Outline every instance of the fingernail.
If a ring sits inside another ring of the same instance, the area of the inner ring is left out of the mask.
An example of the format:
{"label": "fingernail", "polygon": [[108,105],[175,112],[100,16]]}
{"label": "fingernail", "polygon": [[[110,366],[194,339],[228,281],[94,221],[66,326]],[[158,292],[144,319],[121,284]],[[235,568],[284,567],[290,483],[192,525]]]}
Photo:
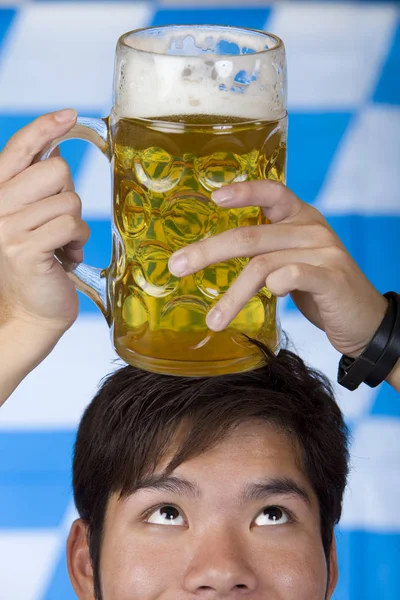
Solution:
{"label": "fingernail", "polygon": [[211,196],[214,202],[219,205],[225,204],[234,199],[234,194],[233,192],[230,188],[224,187],[212,192]]}
{"label": "fingernail", "polygon": [[172,274],[179,277],[182,276],[186,273],[187,265],[187,257],[182,253],[178,252],[170,258],[169,263],[169,269]]}
{"label": "fingernail", "polygon": [[215,308],[213,308],[208,314],[206,318],[206,323],[209,328],[215,331],[218,331],[223,328],[222,325],[222,321],[223,317],[222,313],[219,309]]}
{"label": "fingernail", "polygon": [[75,110],[71,109],[64,109],[55,113],[54,116],[55,119],[58,123],[65,124],[69,122],[73,122],[77,117],[77,113]]}

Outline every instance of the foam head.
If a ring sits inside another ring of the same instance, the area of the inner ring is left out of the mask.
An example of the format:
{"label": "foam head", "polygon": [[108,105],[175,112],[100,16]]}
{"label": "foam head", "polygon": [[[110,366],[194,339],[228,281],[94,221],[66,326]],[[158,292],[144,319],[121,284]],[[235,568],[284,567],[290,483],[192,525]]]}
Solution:
{"label": "foam head", "polygon": [[286,113],[286,65],[284,45],[279,38],[267,33],[230,27],[206,26],[171,26],[145,29],[125,34],[118,41],[114,83],[114,113],[117,117],[134,118],[152,118],[183,115],[209,115],[237,117],[250,120],[257,119],[275,120],[281,118]]}

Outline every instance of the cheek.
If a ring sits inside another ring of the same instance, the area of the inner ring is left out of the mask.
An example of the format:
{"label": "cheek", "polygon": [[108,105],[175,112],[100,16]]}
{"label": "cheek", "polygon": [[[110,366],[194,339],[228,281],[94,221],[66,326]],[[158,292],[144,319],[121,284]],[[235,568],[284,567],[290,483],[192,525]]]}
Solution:
{"label": "cheek", "polygon": [[182,566],[184,558],[181,544],[171,544],[171,540],[163,540],[159,538],[156,542],[148,539],[144,539],[139,535],[130,535],[125,532],[118,533],[115,531],[106,535],[103,542],[100,571],[100,577],[102,589],[102,600],[156,600],[168,591],[173,594],[182,580]]}
{"label": "cheek", "polygon": [[325,600],[327,585],[327,567],[324,553],[319,543],[301,543],[300,539],[294,539],[292,543],[283,545],[267,553],[268,559],[264,566],[264,573],[268,571],[266,587],[271,586],[280,593],[279,598],[286,600]]}

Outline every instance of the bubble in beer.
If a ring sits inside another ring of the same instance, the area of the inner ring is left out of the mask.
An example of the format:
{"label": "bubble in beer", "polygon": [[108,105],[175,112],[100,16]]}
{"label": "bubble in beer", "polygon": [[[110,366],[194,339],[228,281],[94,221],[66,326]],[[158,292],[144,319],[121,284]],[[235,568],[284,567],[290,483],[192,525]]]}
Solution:
{"label": "bubble in beer", "polygon": [[122,228],[125,234],[130,237],[137,237],[143,234],[149,225],[151,218],[151,204],[144,190],[133,181],[124,179],[120,182],[119,189],[119,193],[117,202],[122,206],[117,213],[120,217]]}
{"label": "bubble in beer", "polygon": [[212,154],[195,159],[194,164],[198,179],[205,189],[212,191],[226,185],[247,180],[247,163],[246,156],[241,156],[234,153],[220,152],[216,152]]}
{"label": "bubble in beer", "polygon": [[251,299],[232,321],[231,327],[240,331],[246,331],[248,336],[257,336],[259,333],[265,326],[266,317],[265,306],[259,293],[258,295]]}
{"label": "bubble in beer", "polygon": [[137,246],[136,253],[137,262],[132,270],[134,279],[139,287],[148,295],[157,298],[168,296],[175,291],[179,284],[179,279],[172,275],[168,268],[168,262],[172,252],[164,244],[154,241],[144,241]]}
{"label": "bubble in beer", "polygon": [[202,270],[194,275],[194,279],[197,287],[202,294],[211,299],[218,299],[228,290],[239,274],[242,269],[240,262],[236,260],[230,260],[218,264],[217,268],[211,266]]}
{"label": "bubble in beer", "polygon": [[217,207],[209,198],[196,191],[188,191],[184,190],[166,198],[161,209],[161,216],[164,230],[168,240],[173,248],[179,248],[194,242],[210,236],[214,234],[218,221]]}
{"label": "bubble in beer", "polygon": [[136,290],[125,298],[123,305],[122,314],[123,321],[129,329],[137,330],[148,324],[149,320],[149,313],[144,298],[140,296],[139,292]]}
{"label": "bubble in beer", "polygon": [[283,182],[281,164],[286,162],[286,133],[282,129],[280,125],[279,125],[271,131],[265,141],[261,151],[262,160],[260,164],[261,173],[260,174],[260,178],[268,178],[274,180]]}
{"label": "bubble in beer", "polygon": [[210,306],[205,299],[195,295],[184,295],[178,298],[175,298],[167,302],[163,307],[161,311],[161,316],[165,326],[168,322],[168,326],[177,327],[183,331],[190,331],[192,328],[204,331],[204,325],[206,314],[210,310]]}
{"label": "bubble in beer", "polygon": [[184,163],[181,158],[173,156],[162,148],[152,146],[137,155],[134,166],[135,172],[138,180],[148,189],[156,193],[161,193],[170,192],[179,183],[184,171]]}

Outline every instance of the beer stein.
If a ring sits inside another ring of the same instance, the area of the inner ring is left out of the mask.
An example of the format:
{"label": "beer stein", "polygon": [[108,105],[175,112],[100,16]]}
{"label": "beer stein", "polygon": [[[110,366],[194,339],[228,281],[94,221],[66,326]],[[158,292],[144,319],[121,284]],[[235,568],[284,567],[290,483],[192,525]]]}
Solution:
{"label": "beer stein", "polygon": [[264,286],[223,332],[213,332],[206,327],[206,315],[250,260],[243,257],[212,265],[193,275],[177,278],[168,270],[168,261],[173,252],[189,244],[218,234],[229,229],[267,223],[259,207],[224,209],[213,202],[211,193],[224,185],[258,179],[285,180],[287,123],[286,110],[286,69],[284,45],[280,39],[269,33],[232,27],[202,26],[153,27],[125,33],[118,41],[116,53],[113,106],[109,117],[102,119],[79,118],[76,125],[67,136],[54,142],[45,157],[64,139],[78,138],[93,142],[110,160],[113,180],[112,238],[112,259],[108,268],[98,269],[81,263],[70,274],[78,289],[87,294],[101,310],[110,326],[114,346],[120,357],[132,365],[151,371],[179,375],[202,376],[251,370],[260,364],[260,357],[249,342],[252,337],[266,344],[275,352],[279,349],[280,330],[276,298]]}

